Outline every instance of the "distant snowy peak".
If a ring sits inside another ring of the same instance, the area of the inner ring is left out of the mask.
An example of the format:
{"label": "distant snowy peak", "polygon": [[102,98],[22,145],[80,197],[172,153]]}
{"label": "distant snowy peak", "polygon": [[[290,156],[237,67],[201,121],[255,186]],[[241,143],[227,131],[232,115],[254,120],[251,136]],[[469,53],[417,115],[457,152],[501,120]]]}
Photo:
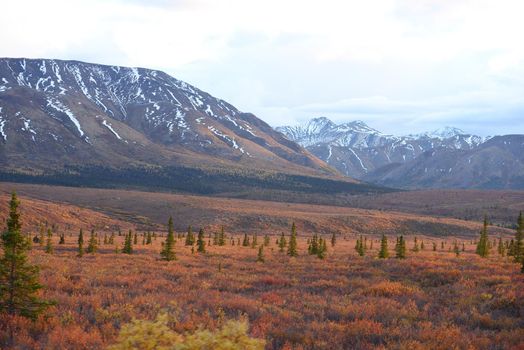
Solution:
{"label": "distant snowy peak", "polygon": [[374,170],[393,163],[404,163],[414,159],[423,153],[434,149],[467,150],[477,147],[485,141],[481,136],[466,134],[463,130],[452,127],[447,127],[430,132],[415,135],[397,136],[385,134],[369,126],[362,121],[355,121],[337,124],[324,117],[312,119],[304,124],[277,128],[277,130],[285,134],[289,139],[302,145],[315,155],[340,171],[352,177],[362,178]]}

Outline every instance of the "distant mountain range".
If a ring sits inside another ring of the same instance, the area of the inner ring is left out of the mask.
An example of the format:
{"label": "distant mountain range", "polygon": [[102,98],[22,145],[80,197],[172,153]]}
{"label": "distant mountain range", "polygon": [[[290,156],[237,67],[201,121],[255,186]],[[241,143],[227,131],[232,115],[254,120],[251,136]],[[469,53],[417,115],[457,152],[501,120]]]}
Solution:
{"label": "distant mountain range", "polygon": [[241,112],[233,106],[163,72],[155,70],[103,65],[61,60],[0,58],[0,180],[32,181],[64,184],[106,186],[136,185],[149,188],[154,187],[201,193],[241,193],[246,196],[267,190],[309,192],[324,191],[328,188],[336,192],[367,191],[373,188],[343,176],[293,141],[288,139],[252,114]]}
{"label": "distant mountain range", "polygon": [[275,128],[290,139],[302,145],[312,153],[344,174],[359,179],[387,186],[405,188],[509,188],[524,189],[524,135],[510,135],[485,138],[467,133],[459,129],[451,127],[415,135],[399,136],[388,135],[370,127],[361,121],[337,124],[324,117],[312,119],[303,125],[279,127]]}

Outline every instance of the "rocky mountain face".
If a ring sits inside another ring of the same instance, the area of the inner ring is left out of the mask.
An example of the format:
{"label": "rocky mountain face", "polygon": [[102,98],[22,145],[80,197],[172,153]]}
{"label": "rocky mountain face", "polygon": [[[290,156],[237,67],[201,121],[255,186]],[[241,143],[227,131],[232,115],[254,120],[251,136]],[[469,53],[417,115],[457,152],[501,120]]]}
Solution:
{"label": "rocky mountain face", "polygon": [[229,162],[264,168],[285,169],[312,173],[324,171],[327,167],[297,144],[288,140],[254,115],[241,112],[231,105],[160,71],[146,69],[99,65],[72,61],[13,59],[0,59],[0,163],[4,166],[13,166],[9,161],[23,160],[34,169],[56,167],[73,163],[98,163],[108,165],[137,164],[180,164],[200,162],[222,163]]}
{"label": "rocky mountain face", "polygon": [[479,136],[468,134],[457,128],[447,127],[443,129],[416,135],[396,136],[385,134],[368,126],[360,120],[338,125],[326,118],[314,118],[302,126],[276,128],[289,138],[301,144],[318,157],[348,176],[383,185],[404,188],[523,188],[522,175],[524,177],[522,143],[517,140],[524,136],[512,135],[484,139]]}
{"label": "rocky mountain face", "polygon": [[[202,193],[236,193],[247,198],[255,193],[267,199],[276,193],[285,200],[284,192],[334,192],[338,193],[374,191],[373,186],[363,185],[342,175],[299,145],[275,130],[252,114],[241,112],[233,106],[163,72],[149,69],[120,67],[61,60],[1,58],[0,63],[0,180],[40,182],[71,185],[108,186],[114,187],[123,185],[171,189]],[[272,195],[265,193],[269,189],[273,190]]]}

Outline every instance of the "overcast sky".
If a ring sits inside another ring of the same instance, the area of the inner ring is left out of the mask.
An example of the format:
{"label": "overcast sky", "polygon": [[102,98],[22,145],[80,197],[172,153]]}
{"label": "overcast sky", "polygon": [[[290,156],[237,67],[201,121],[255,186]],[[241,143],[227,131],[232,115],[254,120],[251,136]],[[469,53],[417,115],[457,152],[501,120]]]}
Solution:
{"label": "overcast sky", "polygon": [[74,59],[91,62],[161,69],[231,103],[243,111],[251,112],[272,125],[295,124],[317,116],[325,116],[339,122],[359,119],[382,131],[397,134],[413,133],[450,125],[483,135],[524,132],[524,1],[498,0],[409,0],[323,1],[293,0],[103,0],[73,1],[14,0],[1,2],[0,39],[0,57],[19,57]]}

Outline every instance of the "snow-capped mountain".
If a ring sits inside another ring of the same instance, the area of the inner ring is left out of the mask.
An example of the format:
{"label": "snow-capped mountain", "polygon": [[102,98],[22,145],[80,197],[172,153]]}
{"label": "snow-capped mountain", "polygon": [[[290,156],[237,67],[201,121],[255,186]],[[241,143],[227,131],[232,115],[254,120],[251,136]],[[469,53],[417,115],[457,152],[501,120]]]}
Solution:
{"label": "snow-capped mountain", "polygon": [[[14,164],[23,164],[27,167],[59,167],[65,164],[92,163],[117,165],[136,164],[183,164],[231,162],[256,168],[289,169],[298,172],[325,173],[326,166],[298,145],[288,140],[254,115],[241,112],[233,106],[163,72],[150,69],[100,65],[73,61],[38,59],[18,59],[2,58],[0,62],[0,163],[4,168]],[[14,163],[17,158],[23,162]]]}
{"label": "snow-capped mountain", "polygon": [[385,190],[343,176],[295,142],[291,141],[252,114],[241,112],[233,106],[163,72],[155,70],[103,65],[61,60],[0,58],[0,181],[25,181],[68,185],[155,188],[210,194],[237,195],[246,198],[284,199],[292,201],[292,195],[302,201],[301,193],[337,192],[354,193]]}
{"label": "snow-capped mountain", "polygon": [[312,119],[303,125],[292,127],[278,127],[277,130],[285,134],[289,139],[299,143],[320,158],[343,173],[349,176],[362,179],[375,170],[390,164],[404,163],[413,160],[426,151],[441,148],[455,150],[467,150],[476,147],[484,141],[482,137],[465,133],[460,129],[449,127],[417,135],[398,136],[388,135],[370,127],[360,120],[341,124],[337,124],[324,117]]}

